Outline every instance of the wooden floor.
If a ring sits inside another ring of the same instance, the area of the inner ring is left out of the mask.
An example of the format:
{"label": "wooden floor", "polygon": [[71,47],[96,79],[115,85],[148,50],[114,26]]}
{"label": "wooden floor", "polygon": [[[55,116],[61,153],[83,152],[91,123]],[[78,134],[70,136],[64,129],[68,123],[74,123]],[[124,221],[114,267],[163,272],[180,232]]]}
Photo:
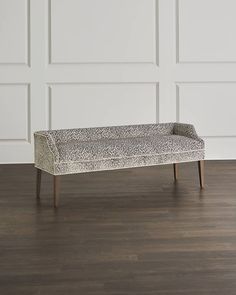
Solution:
{"label": "wooden floor", "polygon": [[204,192],[199,189],[197,163],[182,164],[179,168],[179,180],[176,185],[173,180],[173,169],[171,165],[165,166],[66,176],[62,178],[61,188],[60,207],[56,211],[52,206],[52,176],[45,173],[42,177],[41,203],[37,203],[35,196],[35,170],[32,165],[0,165],[0,295],[12,294],[16,295],[27,294],[58,295],[117,294],[121,295],[176,294],[199,295],[206,294],[236,294],[236,161],[215,161],[206,163],[206,186]]}

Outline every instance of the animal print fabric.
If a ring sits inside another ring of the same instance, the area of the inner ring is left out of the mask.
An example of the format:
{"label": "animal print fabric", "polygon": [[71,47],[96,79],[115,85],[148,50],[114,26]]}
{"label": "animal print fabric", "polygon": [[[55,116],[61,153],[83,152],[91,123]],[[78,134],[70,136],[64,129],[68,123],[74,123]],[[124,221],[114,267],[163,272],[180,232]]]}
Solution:
{"label": "animal print fabric", "polygon": [[121,126],[108,127],[88,128],[60,130],[42,131],[35,132],[35,166],[54,175],[59,175],[77,173],[138,167],[200,160],[204,159],[204,141],[198,137],[193,125],[177,123],[163,123],[156,124]]}

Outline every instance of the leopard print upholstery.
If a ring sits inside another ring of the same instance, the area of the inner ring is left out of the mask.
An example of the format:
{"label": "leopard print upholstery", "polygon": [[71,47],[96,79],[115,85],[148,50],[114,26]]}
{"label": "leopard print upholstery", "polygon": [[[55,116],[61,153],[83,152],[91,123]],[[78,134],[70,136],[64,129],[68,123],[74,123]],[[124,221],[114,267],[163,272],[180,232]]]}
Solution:
{"label": "leopard print upholstery", "polygon": [[178,123],[161,123],[155,124],[120,126],[91,128],[70,129],[60,130],[39,131],[34,133],[35,141],[35,166],[38,168],[54,175],[59,175],[106,170],[110,170],[137,167],[149,166],[191,161],[196,161],[204,159],[204,142],[197,134],[193,125]]}

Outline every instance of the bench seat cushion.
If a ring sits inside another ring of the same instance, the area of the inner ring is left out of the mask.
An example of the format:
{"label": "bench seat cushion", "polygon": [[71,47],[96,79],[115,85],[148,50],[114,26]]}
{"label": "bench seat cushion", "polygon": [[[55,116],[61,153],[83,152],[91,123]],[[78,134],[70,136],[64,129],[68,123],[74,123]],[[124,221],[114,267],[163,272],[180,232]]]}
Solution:
{"label": "bench seat cushion", "polygon": [[176,153],[202,149],[203,148],[200,142],[193,139],[182,136],[175,135],[167,136],[150,136],[133,138],[111,139],[96,140],[79,142],[77,141],[71,141],[58,144],[59,162],[90,161],[104,160],[121,158],[147,156]]}
{"label": "bench seat cushion", "polygon": [[196,140],[182,136],[174,135],[170,135],[168,136],[150,136],[134,138],[110,139],[97,140],[80,142],[74,141],[59,144],[58,147],[59,157],[59,161],[56,165],[56,169],[61,174],[74,173],[79,170],[84,172],[91,171],[118,169],[133,167],[147,166],[184,161],[198,160],[199,157],[203,157],[203,148],[202,143]]}

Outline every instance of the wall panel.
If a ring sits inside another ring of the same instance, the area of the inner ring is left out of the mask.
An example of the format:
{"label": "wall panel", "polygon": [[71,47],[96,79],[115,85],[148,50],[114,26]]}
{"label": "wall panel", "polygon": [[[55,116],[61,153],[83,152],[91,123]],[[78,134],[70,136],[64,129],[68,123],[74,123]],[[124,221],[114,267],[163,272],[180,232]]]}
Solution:
{"label": "wall panel", "polygon": [[50,53],[51,62],[56,63],[151,63],[155,62],[156,52],[156,42],[154,36],[156,27],[155,1],[131,0],[101,0],[97,1],[91,0],[50,0],[49,5],[50,12],[49,16],[50,28],[50,42],[51,46]]}
{"label": "wall panel", "polygon": [[156,111],[158,99],[157,87],[156,84],[138,83],[122,83],[110,84],[69,84],[51,85],[49,91],[49,114],[48,112],[49,127],[53,129],[62,128],[90,127],[116,125],[121,125],[155,123],[156,121]]}
{"label": "wall panel", "polygon": [[201,62],[206,63],[229,62],[236,62],[236,41],[235,37],[236,33],[236,17],[235,19],[236,4],[235,0],[177,0],[177,13],[178,49],[178,56],[177,58],[179,62]]}
{"label": "wall panel", "polygon": [[[192,123],[196,126],[200,135],[210,137],[217,137],[236,136],[236,132],[235,128],[236,124],[236,118],[235,114],[236,104],[236,83],[213,83],[207,82],[203,83],[180,83],[177,87],[177,120]],[[222,118],[222,114],[227,114],[227,115]]]}
{"label": "wall panel", "polygon": [[21,141],[26,142],[30,141],[30,131],[31,133],[30,124],[30,107],[29,90],[28,85],[12,84],[0,84],[0,142],[15,141]]}
{"label": "wall panel", "polygon": [[0,39],[1,43],[0,50],[0,65],[13,65],[28,64],[29,62],[30,49],[29,38],[30,23],[29,22],[29,4],[28,0],[0,0]]}

